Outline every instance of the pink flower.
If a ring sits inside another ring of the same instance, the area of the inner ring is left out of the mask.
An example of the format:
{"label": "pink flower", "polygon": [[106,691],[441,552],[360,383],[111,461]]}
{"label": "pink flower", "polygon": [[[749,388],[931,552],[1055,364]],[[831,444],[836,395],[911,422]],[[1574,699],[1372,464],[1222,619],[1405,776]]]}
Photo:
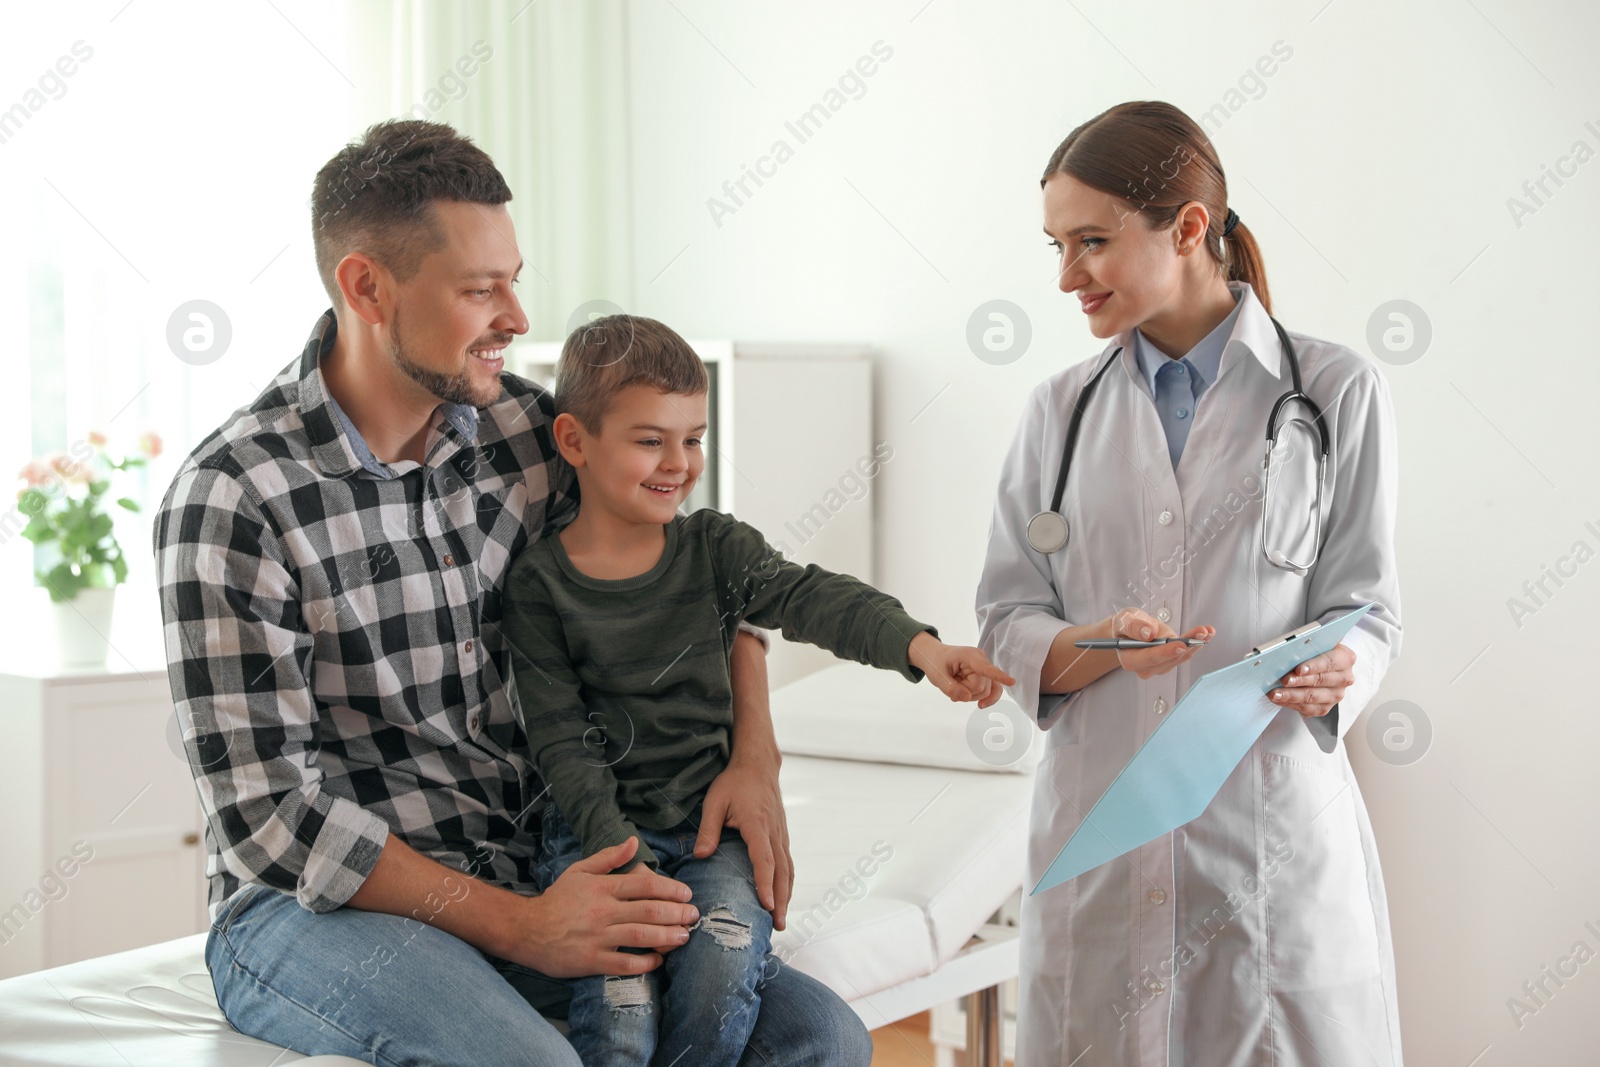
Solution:
{"label": "pink flower", "polygon": [[160,435],[153,431],[148,431],[140,436],[139,445],[146,456],[153,459],[160,456],[163,450],[163,441]]}
{"label": "pink flower", "polygon": [[49,468],[43,459],[36,458],[29,461],[19,472],[18,477],[24,481],[26,488],[36,488],[48,484],[51,480]]}
{"label": "pink flower", "polygon": [[91,472],[87,464],[78,462],[64,452],[55,451],[43,458],[48,470],[64,481],[85,484],[91,479]]}
{"label": "pink flower", "polygon": [[103,449],[108,441],[106,435],[97,431],[92,431],[87,434],[87,439],[90,444],[97,449]]}

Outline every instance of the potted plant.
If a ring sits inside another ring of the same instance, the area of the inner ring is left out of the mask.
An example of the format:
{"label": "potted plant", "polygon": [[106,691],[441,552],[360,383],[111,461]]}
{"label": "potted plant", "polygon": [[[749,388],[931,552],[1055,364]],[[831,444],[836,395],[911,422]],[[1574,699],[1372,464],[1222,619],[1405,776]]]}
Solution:
{"label": "potted plant", "polygon": [[36,583],[46,588],[55,607],[60,652],[63,666],[97,666],[105,663],[116,587],[127,579],[127,562],[115,536],[110,505],[138,513],[140,505],[127,495],[108,500],[114,476],[142,467],[162,452],[161,437],[149,432],[139,438],[137,453],[125,453],[114,459],[108,452],[105,434],[91,433],[68,450],[34,458],[20,472],[19,510],[28,519],[22,535],[54,557],[46,568],[35,571]]}

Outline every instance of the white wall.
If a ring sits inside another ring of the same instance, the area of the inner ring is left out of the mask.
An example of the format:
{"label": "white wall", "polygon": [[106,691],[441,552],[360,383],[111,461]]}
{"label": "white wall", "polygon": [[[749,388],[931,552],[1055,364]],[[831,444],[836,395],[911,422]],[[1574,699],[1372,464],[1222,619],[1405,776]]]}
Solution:
{"label": "white wall", "polygon": [[[1506,1001],[1583,941],[1600,953],[1600,896],[1590,659],[1599,631],[1600,561],[1585,564],[1519,627],[1506,602],[1580,541],[1600,551],[1600,507],[1591,430],[1599,377],[1591,339],[1600,216],[1600,161],[1590,161],[1518,226],[1506,201],[1581,140],[1600,152],[1600,80],[1591,56],[1600,21],[1592,4],[1375,4],[1371,0],[1208,6],[960,2],[738,4],[728,0],[630,4],[635,306],[691,335],[768,340],[866,340],[879,346],[875,433],[896,449],[876,484],[879,583],[960,641],[975,638],[972,604],[999,462],[1027,389],[1052,372],[1100,351],[1072,300],[1053,290],[1054,262],[1040,230],[1038,177],[1052,148],[1077,124],[1122,99],[1166,99],[1196,115],[1218,103],[1278,40],[1293,54],[1212,133],[1229,176],[1231,201],[1263,245],[1280,320],[1367,353],[1367,321],[1379,304],[1401,297],[1420,305],[1433,325],[1431,348],[1410,365],[1379,363],[1395,394],[1403,467],[1400,530],[1405,648],[1373,706],[1398,698],[1418,704],[1435,730],[1431,750],[1409,767],[1379,762],[1358,723],[1348,741],[1380,840],[1396,931],[1406,1052],[1418,1064],[1592,1064],[1600,962],[1585,966],[1518,1028]],[[985,365],[966,348],[966,320],[976,305],[999,296],[1021,304],[1033,322],[1032,348],[1011,366]],[[880,39],[894,54],[808,143],[785,128]],[[796,151],[719,227],[706,203],[781,137]]]}

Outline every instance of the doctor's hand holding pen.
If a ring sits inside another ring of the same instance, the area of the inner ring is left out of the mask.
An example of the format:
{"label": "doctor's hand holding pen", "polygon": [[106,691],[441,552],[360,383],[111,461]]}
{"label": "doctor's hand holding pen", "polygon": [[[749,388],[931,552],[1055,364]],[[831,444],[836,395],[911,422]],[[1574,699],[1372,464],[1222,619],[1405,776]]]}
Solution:
{"label": "doctor's hand holding pen", "polygon": [[[1054,639],[1041,669],[1040,692],[1048,694],[1070,693],[1082,689],[1118,667],[1137,673],[1142,680],[1165,673],[1192,657],[1216,632],[1212,626],[1196,626],[1180,639],[1165,623],[1136,608],[1127,608],[1096,622],[1067,626]],[[1078,647],[1080,640],[1104,647],[1092,648]],[[1145,641],[1150,643],[1148,647],[1136,647]]]}
{"label": "doctor's hand holding pen", "polygon": [[[1113,650],[1118,665],[1137,674],[1143,679],[1166,673],[1192,657],[1216,632],[1212,626],[1196,626],[1180,638],[1168,625],[1138,609],[1128,608],[1102,621],[1106,631],[1104,639],[1117,641],[1120,645]],[[1130,642],[1159,642],[1143,648],[1129,648],[1121,643]]]}
{"label": "doctor's hand holding pen", "polygon": [[[1165,673],[1194,655],[1216,632],[1213,627],[1199,625],[1180,638],[1165,624],[1139,610],[1129,608],[1090,627],[1069,629],[1063,635],[1072,634],[1077,657],[1103,657],[1099,667],[1087,662],[1076,672],[1081,679],[1086,671],[1091,681],[1112,669],[1110,655],[1116,656],[1116,665],[1139,674],[1142,679]],[[1267,696],[1279,706],[1295,708],[1304,718],[1321,717],[1338,704],[1354,680],[1352,667],[1356,657],[1353,650],[1341,643],[1325,654],[1306,660],[1281,679],[1278,687]],[[1101,647],[1094,649],[1076,647],[1081,640]],[[1149,641],[1149,647],[1125,647]],[[1091,636],[1082,635],[1081,630],[1095,630]]]}
{"label": "doctor's hand holding pen", "polygon": [[908,649],[908,663],[925,673],[931,682],[953,701],[964,702],[977,701],[980,708],[988,708],[1002,696],[1002,687],[1016,684],[1016,679],[993,665],[978,647],[947,646],[926,629],[913,636]]}

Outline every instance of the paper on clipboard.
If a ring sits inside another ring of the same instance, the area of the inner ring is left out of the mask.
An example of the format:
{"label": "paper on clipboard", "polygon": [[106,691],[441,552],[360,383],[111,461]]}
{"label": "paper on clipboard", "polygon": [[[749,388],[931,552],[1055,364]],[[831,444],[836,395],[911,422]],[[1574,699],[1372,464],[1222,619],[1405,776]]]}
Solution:
{"label": "paper on clipboard", "polygon": [[1369,603],[1323,625],[1310,624],[1256,650],[1239,662],[1199,677],[1101,796],[1029,895],[1058,885],[1172,831],[1201,815],[1266,727],[1283,710],[1265,696],[1299,663],[1332,650],[1374,604]]}

